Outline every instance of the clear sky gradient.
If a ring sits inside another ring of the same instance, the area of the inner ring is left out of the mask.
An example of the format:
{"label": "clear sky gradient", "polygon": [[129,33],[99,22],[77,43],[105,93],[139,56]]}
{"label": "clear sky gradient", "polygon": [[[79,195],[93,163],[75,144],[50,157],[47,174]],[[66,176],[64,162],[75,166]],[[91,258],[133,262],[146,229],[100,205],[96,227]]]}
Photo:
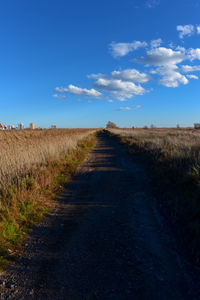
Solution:
{"label": "clear sky gradient", "polygon": [[174,126],[178,123],[182,126],[192,126],[194,122],[200,122],[200,2],[196,0],[177,0],[173,1],[163,0],[87,0],[83,1],[79,0],[68,1],[64,0],[9,0],[0,2],[0,35],[1,39],[0,56],[0,80],[1,84],[0,95],[1,105],[0,122],[8,124],[16,124],[22,121],[27,127],[30,122],[34,122],[37,126],[48,127],[53,123],[60,127],[102,127],[110,120],[122,127],[141,126],[153,124],[157,126]]}

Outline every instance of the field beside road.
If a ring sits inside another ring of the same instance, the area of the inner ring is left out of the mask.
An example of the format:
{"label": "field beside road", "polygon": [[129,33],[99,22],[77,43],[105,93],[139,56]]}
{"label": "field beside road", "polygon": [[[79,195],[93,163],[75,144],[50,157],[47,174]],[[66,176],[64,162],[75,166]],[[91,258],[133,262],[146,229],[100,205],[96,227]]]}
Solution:
{"label": "field beside road", "polygon": [[34,172],[37,167],[42,165],[43,166],[47,165],[49,162],[61,159],[69,150],[74,149],[79,141],[93,132],[93,129],[54,129],[52,130],[12,130],[7,131],[1,130],[0,133],[0,187],[4,187],[9,184],[16,183],[16,180],[21,180],[21,177],[28,173]]}
{"label": "field beside road", "polygon": [[26,130],[0,131],[0,269],[5,266],[14,255],[17,247],[22,241],[27,232],[34,224],[40,221],[52,205],[52,200],[54,196],[63,186],[68,181],[84,158],[95,142],[95,134],[96,130],[90,129],[56,129],[54,130]]}
{"label": "field beside road", "polygon": [[189,128],[161,128],[159,129],[154,128],[150,129],[109,129],[111,133],[118,136],[120,142],[128,146],[128,150],[133,156],[143,161],[148,167],[151,184],[159,198],[159,204],[165,213],[169,216],[170,222],[177,224],[179,221],[179,228],[183,227],[182,236],[187,232],[187,237],[194,256],[199,262],[200,236],[200,131]]}

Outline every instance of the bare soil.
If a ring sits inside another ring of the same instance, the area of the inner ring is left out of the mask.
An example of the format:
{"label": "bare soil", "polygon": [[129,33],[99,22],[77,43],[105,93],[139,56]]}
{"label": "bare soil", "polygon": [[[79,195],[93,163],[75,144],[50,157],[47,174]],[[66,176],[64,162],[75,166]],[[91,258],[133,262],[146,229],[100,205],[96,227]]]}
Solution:
{"label": "bare soil", "polygon": [[116,141],[102,133],[98,138],[96,146],[79,170],[77,175],[55,202],[55,207],[40,225],[36,227],[24,243],[15,260],[6,271],[0,275],[0,285],[1,299],[55,299],[84,300],[103,299],[125,300],[134,299],[169,300],[200,299],[199,278],[200,271],[186,258],[178,244],[177,238],[158,211],[153,198],[144,166],[134,161]]}

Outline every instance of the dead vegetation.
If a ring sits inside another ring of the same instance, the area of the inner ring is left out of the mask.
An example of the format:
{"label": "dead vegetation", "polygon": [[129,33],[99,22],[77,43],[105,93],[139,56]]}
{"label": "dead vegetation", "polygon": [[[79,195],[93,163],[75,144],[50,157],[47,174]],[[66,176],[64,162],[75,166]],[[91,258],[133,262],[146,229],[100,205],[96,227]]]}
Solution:
{"label": "dead vegetation", "polygon": [[193,253],[199,260],[200,238],[200,131],[189,128],[184,129],[178,128],[167,129],[167,128],[159,129],[109,129],[110,132],[119,136],[122,143],[128,145],[129,152],[133,154],[137,158],[143,160],[148,167],[152,185],[161,200],[160,204],[174,223],[180,221],[186,229],[189,234],[189,241]]}
{"label": "dead vegetation", "polygon": [[58,130],[19,131],[0,131],[0,146],[1,150],[0,161],[1,166],[0,181],[0,270],[12,257],[16,248],[21,242],[33,224],[37,223],[48,211],[52,204],[52,200],[56,193],[62,189],[64,184],[69,181],[71,177],[88,152],[95,145],[95,134],[96,130],[89,129],[71,130]]}
{"label": "dead vegetation", "polygon": [[58,129],[54,130],[31,130],[9,131],[0,131],[0,169],[0,187],[4,187],[9,184],[14,183],[21,178],[24,174],[29,173],[40,165],[47,165],[51,161],[59,160],[61,158],[67,153],[67,151],[76,147],[78,142],[92,132],[92,130],[84,129]]}

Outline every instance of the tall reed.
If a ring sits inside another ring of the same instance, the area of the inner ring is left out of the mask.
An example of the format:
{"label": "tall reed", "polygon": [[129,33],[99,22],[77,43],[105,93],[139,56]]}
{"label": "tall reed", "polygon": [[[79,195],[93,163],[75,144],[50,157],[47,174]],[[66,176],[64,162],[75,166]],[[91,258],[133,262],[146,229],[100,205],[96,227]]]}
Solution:
{"label": "tall reed", "polygon": [[148,172],[153,188],[157,192],[159,205],[170,219],[174,223],[181,223],[188,234],[182,234],[182,236],[188,236],[190,247],[200,262],[200,257],[199,253],[200,247],[200,131],[189,128],[184,129],[166,128],[160,129],[110,129],[109,131],[119,137],[121,142],[127,145],[130,153],[142,160],[147,167]]}
{"label": "tall reed", "polygon": [[53,129],[51,130],[36,130],[0,131],[0,188],[16,182],[16,180],[21,178],[24,174],[29,173],[39,166],[48,164],[49,162],[58,160],[66,154],[68,150],[76,148],[78,142],[89,134],[93,132],[93,130],[87,129]]}
{"label": "tall reed", "polygon": [[55,196],[71,178],[79,165],[83,160],[95,144],[95,134],[96,130],[89,129],[69,130],[60,130],[56,130],[8,131],[9,132],[0,131],[0,145],[1,149],[0,160],[1,167],[0,182],[0,270],[5,267],[12,257],[16,249],[20,244],[33,225],[40,221],[53,205]]}

